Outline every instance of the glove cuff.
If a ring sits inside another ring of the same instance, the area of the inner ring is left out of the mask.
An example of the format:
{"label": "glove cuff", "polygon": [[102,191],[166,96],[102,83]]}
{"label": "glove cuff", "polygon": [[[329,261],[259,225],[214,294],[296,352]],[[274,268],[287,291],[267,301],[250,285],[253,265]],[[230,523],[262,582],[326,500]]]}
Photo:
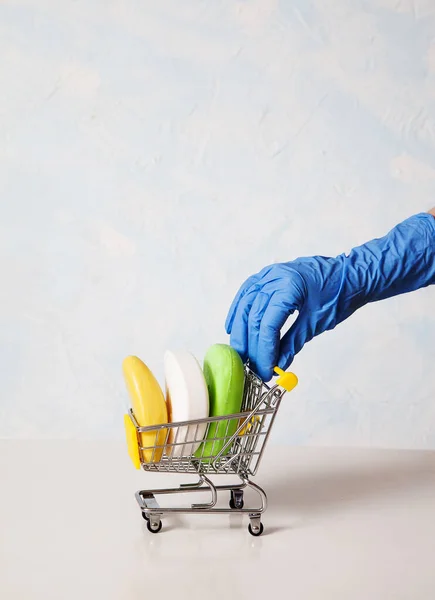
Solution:
{"label": "glove cuff", "polygon": [[343,261],[343,277],[339,298],[341,321],[363,305],[419,289],[435,283],[435,219],[430,213],[420,213],[407,219],[395,227],[383,238],[373,240],[352,250],[348,256],[340,257]]}

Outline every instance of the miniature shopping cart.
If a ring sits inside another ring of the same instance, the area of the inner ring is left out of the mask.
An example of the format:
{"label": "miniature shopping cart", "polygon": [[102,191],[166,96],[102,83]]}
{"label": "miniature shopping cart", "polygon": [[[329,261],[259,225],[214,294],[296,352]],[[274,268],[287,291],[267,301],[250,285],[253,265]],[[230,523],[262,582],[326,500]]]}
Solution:
{"label": "miniature shopping cart", "polygon": [[[267,497],[265,491],[249,479],[256,474],[274,421],[284,394],[298,385],[296,375],[275,368],[278,375],[275,385],[269,386],[260,379],[246,365],[242,409],[240,413],[198,420],[171,423],[157,426],[145,427],[139,426],[132,411],[125,417],[126,434],[130,457],[137,468],[142,467],[145,471],[186,474],[193,473],[199,477],[199,481],[174,488],[137,491],[136,498],[149,532],[158,533],[162,527],[162,516],[172,513],[225,514],[236,512],[248,514],[250,520],[248,531],[256,537],[264,533],[261,518],[267,507]],[[182,507],[161,507],[156,499],[157,495],[193,493],[209,493],[209,501]],[[213,475],[227,475],[238,476],[241,481],[230,485],[215,485],[209,478]],[[259,499],[259,506],[244,507],[244,491],[247,487],[255,491]],[[218,492],[230,492],[229,508],[217,507]],[[142,445],[145,437],[148,445]],[[208,443],[202,443],[205,438]]]}

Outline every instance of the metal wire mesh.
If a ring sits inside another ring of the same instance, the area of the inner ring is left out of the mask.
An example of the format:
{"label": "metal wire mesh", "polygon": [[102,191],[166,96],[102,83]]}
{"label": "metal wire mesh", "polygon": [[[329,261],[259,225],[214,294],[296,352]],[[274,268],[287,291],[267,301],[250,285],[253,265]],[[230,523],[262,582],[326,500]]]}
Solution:
{"label": "metal wire mesh", "polygon": [[284,390],[276,386],[270,388],[246,367],[242,409],[240,413],[198,420],[173,423],[149,427],[140,427],[131,410],[130,417],[136,429],[142,468],[147,471],[165,472],[217,474],[228,473],[255,475],[259,465],[267,439],[282,397]]}

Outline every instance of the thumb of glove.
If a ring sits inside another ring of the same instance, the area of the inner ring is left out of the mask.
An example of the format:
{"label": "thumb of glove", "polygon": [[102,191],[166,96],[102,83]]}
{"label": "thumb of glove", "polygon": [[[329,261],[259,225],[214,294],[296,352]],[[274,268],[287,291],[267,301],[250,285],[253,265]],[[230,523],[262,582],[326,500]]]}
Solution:
{"label": "thumb of glove", "polygon": [[301,311],[296,320],[288,331],[283,337],[280,344],[280,351],[278,365],[281,369],[286,370],[292,363],[296,354],[298,354],[306,343],[311,340],[314,336],[309,327],[309,323],[305,311]]}

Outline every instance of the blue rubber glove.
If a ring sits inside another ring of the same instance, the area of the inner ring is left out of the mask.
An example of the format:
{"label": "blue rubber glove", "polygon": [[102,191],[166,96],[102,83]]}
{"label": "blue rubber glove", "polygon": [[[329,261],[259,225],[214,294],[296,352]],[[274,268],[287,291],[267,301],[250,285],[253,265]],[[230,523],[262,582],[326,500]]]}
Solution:
{"label": "blue rubber glove", "polygon": [[[410,218],[395,227],[383,238],[374,240],[352,250],[348,256],[343,254],[335,258],[317,256],[269,266],[250,278],[242,285],[233,302],[226,321],[226,330],[231,336],[231,344],[240,354],[245,361],[249,359],[251,366],[263,380],[268,381],[273,377],[273,366],[277,365],[286,370],[305,343],[326,330],[331,330],[365,304],[415,290],[435,283],[435,219],[431,214],[421,213]],[[298,317],[288,332],[280,340],[280,331],[287,319],[295,311],[299,311]]]}

